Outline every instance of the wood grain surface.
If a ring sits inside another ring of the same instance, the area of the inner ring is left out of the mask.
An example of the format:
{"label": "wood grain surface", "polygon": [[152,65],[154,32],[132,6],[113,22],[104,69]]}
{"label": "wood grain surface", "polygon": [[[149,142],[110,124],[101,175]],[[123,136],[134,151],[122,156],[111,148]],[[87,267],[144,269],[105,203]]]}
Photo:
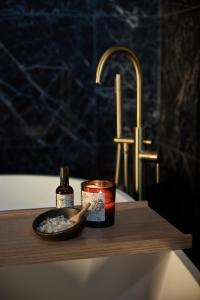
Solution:
{"label": "wood grain surface", "polygon": [[118,255],[126,255],[140,253],[147,253],[190,248],[192,244],[192,238],[190,234],[184,234],[178,230],[149,207],[146,201],[131,203],[120,203],[116,204],[116,216],[115,225],[107,228],[93,228],[85,227],[79,236],[70,240],[60,241],[42,239],[35,234],[32,228],[32,223],[36,216],[49,209],[33,209],[9,211],[0,212],[0,266],[50,262],[57,261],[89,258]]}

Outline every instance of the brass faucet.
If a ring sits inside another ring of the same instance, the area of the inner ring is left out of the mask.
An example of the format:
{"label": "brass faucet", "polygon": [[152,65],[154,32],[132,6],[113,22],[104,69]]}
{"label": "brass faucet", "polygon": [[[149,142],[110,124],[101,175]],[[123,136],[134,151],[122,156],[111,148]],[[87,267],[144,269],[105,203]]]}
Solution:
{"label": "brass faucet", "polygon": [[[106,50],[102,55],[97,66],[96,75],[96,83],[101,85],[101,74],[103,70],[105,64],[108,59],[114,54],[119,52],[127,55],[131,62],[135,71],[136,75],[136,126],[134,129],[134,133],[133,138],[122,137],[122,115],[121,100],[122,96],[121,85],[121,78],[120,74],[116,74],[115,79],[116,105],[117,127],[117,135],[114,139],[114,142],[117,143],[117,157],[116,162],[115,181],[117,185],[119,181],[121,149],[121,145],[123,145],[124,155],[124,183],[125,189],[127,192],[128,184],[128,159],[129,145],[134,143],[134,197],[139,200],[143,200],[143,171],[142,162],[145,160],[155,161],[157,162],[158,156],[157,152],[151,151],[145,151],[143,148],[143,144],[151,144],[151,140],[143,140],[143,99],[142,72],[140,63],[133,51],[128,48],[121,46],[115,46]],[[156,165],[156,170],[158,171],[159,166],[158,163]],[[157,172],[156,177],[157,181],[159,180]]]}

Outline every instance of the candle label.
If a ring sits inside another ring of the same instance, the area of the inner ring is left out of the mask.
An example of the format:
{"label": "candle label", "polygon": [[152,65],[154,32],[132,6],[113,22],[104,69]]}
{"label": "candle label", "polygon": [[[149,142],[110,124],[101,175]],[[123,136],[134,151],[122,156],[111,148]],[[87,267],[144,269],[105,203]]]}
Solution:
{"label": "candle label", "polygon": [[74,200],[73,198],[73,194],[57,194],[56,197],[56,204],[57,208],[68,207],[73,207]]}
{"label": "candle label", "polygon": [[105,220],[105,194],[101,192],[97,193],[94,193],[82,191],[82,202],[83,206],[88,203],[90,203],[91,204],[89,208],[88,207],[87,221],[100,222],[106,221]]}

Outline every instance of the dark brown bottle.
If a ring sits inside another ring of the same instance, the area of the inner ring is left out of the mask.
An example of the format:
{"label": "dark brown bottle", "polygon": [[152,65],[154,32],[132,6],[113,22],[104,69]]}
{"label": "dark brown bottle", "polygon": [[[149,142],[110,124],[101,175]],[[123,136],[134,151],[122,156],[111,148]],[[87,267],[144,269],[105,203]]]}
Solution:
{"label": "dark brown bottle", "polygon": [[56,206],[57,208],[66,207],[74,207],[74,193],[73,189],[69,184],[69,168],[66,166],[60,168],[60,186],[57,187],[56,192]]}

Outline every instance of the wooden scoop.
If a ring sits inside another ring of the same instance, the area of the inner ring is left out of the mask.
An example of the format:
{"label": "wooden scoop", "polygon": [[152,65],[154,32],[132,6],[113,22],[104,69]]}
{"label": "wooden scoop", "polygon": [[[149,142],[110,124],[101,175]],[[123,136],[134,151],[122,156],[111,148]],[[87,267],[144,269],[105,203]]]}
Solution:
{"label": "wooden scoop", "polygon": [[69,220],[69,222],[74,224],[79,222],[80,219],[85,212],[86,212],[90,205],[90,203],[88,203],[83,207],[82,208],[76,215],[72,216]]}

